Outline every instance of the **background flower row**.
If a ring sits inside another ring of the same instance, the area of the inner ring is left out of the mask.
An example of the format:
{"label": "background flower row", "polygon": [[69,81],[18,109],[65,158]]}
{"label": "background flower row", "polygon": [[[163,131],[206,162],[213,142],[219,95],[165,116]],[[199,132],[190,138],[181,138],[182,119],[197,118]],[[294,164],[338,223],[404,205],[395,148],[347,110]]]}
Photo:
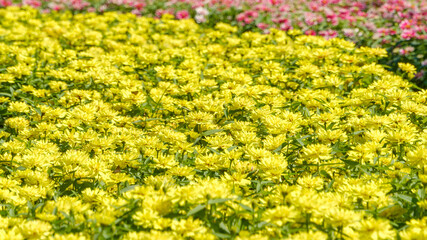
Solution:
{"label": "background flower row", "polygon": [[177,19],[194,18],[198,23],[213,26],[218,22],[227,22],[240,27],[241,32],[249,30],[268,32],[271,27],[284,30],[299,29],[309,35],[320,35],[327,38],[340,37],[354,42],[359,46],[383,47],[389,51],[389,57],[381,61],[396,71],[398,62],[409,62],[416,66],[418,71],[413,80],[420,87],[427,87],[427,77],[425,70],[427,63],[425,54],[426,50],[426,30],[427,6],[426,1],[400,0],[379,0],[375,1],[367,0],[358,1],[340,0],[307,0],[301,1],[279,0],[241,0],[235,1],[225,0],[114,0],[91,1],[77,0],[26,0],[20,1],[0,0],[0,6],[17,5],[27,5],[47,11],[56,11],[63,10],[99,12],[116,10],[130,12],[139,15],[158,17],[166,13],[174,15]]}

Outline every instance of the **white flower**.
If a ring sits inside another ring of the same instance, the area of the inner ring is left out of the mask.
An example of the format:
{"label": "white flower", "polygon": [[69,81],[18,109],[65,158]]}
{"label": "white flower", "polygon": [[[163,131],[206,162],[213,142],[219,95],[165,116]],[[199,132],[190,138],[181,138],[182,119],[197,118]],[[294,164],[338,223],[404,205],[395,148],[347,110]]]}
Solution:
{"label": "white flower", "polygon": [[195,10],[198,16],[199,15],[205,16],[209,14],[209,12],[206,8],[200,7],[196,8]]}
{"label": "white flower", "polygon": [[205,16],[203,15],[196,15],[195,17],[195,21],[198,23],[206,22]]}

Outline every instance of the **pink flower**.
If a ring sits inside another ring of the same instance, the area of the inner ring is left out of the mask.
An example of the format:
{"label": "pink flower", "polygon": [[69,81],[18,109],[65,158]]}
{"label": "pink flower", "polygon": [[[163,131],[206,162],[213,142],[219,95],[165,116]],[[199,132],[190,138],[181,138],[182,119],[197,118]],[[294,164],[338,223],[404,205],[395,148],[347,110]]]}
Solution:
{"label": "pink flower", "polygon": [[326,16],[328,22],[329,22],[334,26],[338,25],[338,16],[334,14],[330,14]]}
{"label": "pink flower", "polygon": [[318,1],[323,5],[321,6],[325,6],[329,4],[329,0],[322,0]]}
{"label": "pink flower", "polygon": [[407,54],[412,52],[416,49],[413,48],[415,47],[409,46],[407,47],[403,49],[403,48],[399,50],[399,54],[403,55],[407,55]]}
{"label": "pink flower", "polygon": [[274,6],[279,5],[284,1],[282,0],[269,0],[270,4]]}
{"label": "pink flower", "polygon": [[271,9],[266,5],[264,4],[261,4],[254,7],[255,11],[267,12],[271,12],[273,10]]}
{"label": "pink flower", "polygon": [[264,23],[259,23],[258,22],[257,27],[263,30],[267,29],[269,26],[268,24]]}
{"label": "pink flower", "polygon": [[259,13],[255,11],[247,11],[246,14],[246,16],[256,18],[259,16]]}
{"label": "pink flower", "polygon": [[107,5],[104,4],[100,6],[99,9],[100,12],[105,12],[103,11],[107,10]]}
{"label": "pink flower", "polygon": [[412,29],[406,29],[402,31],[401,36],[404,39],[410,39],[415,37],[416,35],[416,31]]}
{"label": "pink flower", "polygon": [[82,2],[81,0],[73,0],[71,4],[72,4],[72,8],[78,10],[82,10],[90,4],[86,2]]}
{"label": "pink flower", "polygon": [[413,25],[413,20],[410,20],[406,19],[402,21],[399,25],[400,29],[404,30],[405,29],[411,29]]}
{"label": "pink flower", "polygon": [[315,36],[316,34],[317,36],[316,31],[310,29],[310,30],[305,31],[305,35],[310,35]]}
{"label": "pink flower", "polygon": [[41,6],[41,2],[36,0],[27,0],[23,1],[23,4],[26,5],[33,6],[31,7],[37,8]]}
{"label": "pink flower", "polygon": [[243,21],[247,24],[250,24],[253,20],[253,19],[249,17],[245,17]]}
{"label": "pink flower", "polygon": [[145,3],[139,2],[140,3],[135,3],[133,7],[140,11],[145,7]]}
{"label": "pink flower", "polygon": [[309,5],[310,10],[314,12],[316,12],[320,10],[320,6],[319,4],[314,2],[310,2]]}
{"label": "pink flower", "polygon": [[186,10],[180,10],[182,11],[178,11],[176,14],[176,18],[179,19],[185,19],[189,18],[189,12]]}
{"label": "pink flower", "polygon": [[12,2],[7,0],[0,0],[0,6],[5,7],[12,5]]}
{"label": "pink flower", "polygon": [[282,5],[281,7],[280,5],[279,12],[288,12],[290,9],[289,5]]}
{"label": "pink flower", "polygon": [[375,24],[372,22],[368,22],[364,23],[364,26],[371,31],[373,31],[377,28]]}
{"label": "pink flower", "polygon": [[427,40],[427,35],[425,34],[418,34],[417,33],[416,38],[422,40]]}
{"label": "pink flower", "polygon": [[49,4],[49,8],[55,11],[59,11],[63,9],[64,7],[64,6],[56,4],[52,2],[50,3]]}
{"label": "pink flower", "polygon": [[246,17],[244,13],[241,13],[237,15],[236,18],[237,21],[242,22],[245,18]]}
{"label": "pink flower", "polygon": [[364,10],[366,8],[366,4],[361,2],[353,2],[352,6],[355,7],[360,10]]}
{"label": "pink flower", "polygon": [[280,26],[280,29],[285,31],[293,29],[292,28],[292,26],[290,24],[286,23],[282,23]]}
{"label": "pink flower", "polygon": [[138,9],[134,9],[130,12],[133,14],[139,16],[141,15],[141,13]]}
{"label": "pink flower", "polygon": [[350,38],[355,36],[355,30],[353,29],[343,29],[343,32],[346,37],[350,37]]}
{"label": "pink flower", "polygon": [[155,13],[156,17],[160,18],[162,15],[167,14],[173,15],[173,11],[171,10],[158,9]]}
{"label": "pink flower", "polygon": [[423,70],[422,70],[421,71],[417,73],[414,77],[418,79],[422,79],[422,78],[424,75],[425,71]]}
{"label": "pink flower", "polygon": [[253,22],[257,17],[258,19],[259,13],[255,11],[247,11],[242,13],[238,15],[237,14],[236,20],[242,22],[246,23],[244,24],[249,24]]}
{"label": "pink flower", "polygon": [[329,39],[334,38],[338,36],[338,32],[334,30],[322,30],[324,31],[319,31],[319,35],[320,35],[326,38],[327,39]]}
{"label": "pink flower", "polygon": [[309,12],[305,12],[304,15],[305,21],[308,26],[312,26],[317,24],[322,21],[319,21],[319,17],[322,18],[319,16],[315,16],[317,15]]}

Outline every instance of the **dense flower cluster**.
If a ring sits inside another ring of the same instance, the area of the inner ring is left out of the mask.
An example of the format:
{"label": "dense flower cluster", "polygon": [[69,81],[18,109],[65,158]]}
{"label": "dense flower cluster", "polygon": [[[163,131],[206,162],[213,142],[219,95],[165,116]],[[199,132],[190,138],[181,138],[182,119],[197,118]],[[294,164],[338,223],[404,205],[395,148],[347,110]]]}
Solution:
{"label": "dense flower cluster", "polygon": [[416,72],[415,66],[400,62],[398,75],[387,70],[376,61],[387,54],[384,49],[360,47],[339,38],[327,40],[321,37],[303,35],[298,31],[271,30],[268,34],[249,32],[237,34],[237,27],[219,22],[214,29],[201,27],[193,20],[173,20],[169,14],[160,19],[144,18],[131,14],[106,13],[102,15],[61,13],[41,14],[38,10],[9,7],[0,11],[0,199],[0,239],[212,239],[221,238],[244,239],[395,239],[424,239],[427,235],[426,201],[427,129],[427,91],[414,91],[409,80]]}
{"label": "dense flower cluster", "polygon": [[192,16],[199,22],[206,22],[209,18],[209,14],[233,8],[241,12],[234,18],[243,25],[255,23],[258,28],[267,29],[273,27],[285,30],[297,28],[311,35],[318,34],[328,38],[340,36],[356,40],[361,36],[368,33],[364,29],[374,33],[374,38],[389,41],[381,37],[398,34],[403,39],[426,39],[427,26],[425,22],[427,15],[427,4],[422,1],[400,0],[370,1],[328,0],[306,0],[302,1],[278,0],[242,0],[238,1],[222,0],[163,0],[159,1],[147,0],[112,0],[96,1],[74,0],[25,0],[19,1],[3,0],[0,5],[4,6],[13,5],[26,5],[47,10],[72,10],[103,11],[120,8],[127,9],[138,15],[143,14],[152,14],[153,6],[157,17],[165,13],[174,14],[179,19],[188,18]]}
{"label": "dense flower cluster", "polygon": [[423,88],[427,88],[427,58],[425,52],[427,52],[427,2],[416,0],[383,0],[379,1],[365,0],[354,1],[348,0],[303,0],[299,1],[287,0],[103,0],[99,1],[81,0],[0,0],[0,6],[17,5],[27,5],[47,11],[71,10],[76,11],[102,12],[116,10],[152,17],[160,17],[164,14],[172,14],[178,19],[194,18],[198,23],[213,26],[218,22],[226,22],[240,27],[240,31],[253,30],[269,32],[270,27],[283,30],[298,29],[309,35],[320,35],[326,38],[340,37],[354,42],[359,46],[381,47],[389,50],[389,57],[382,60],[382,62],[392,67],[393,71],[397,69],[397,62],[402,61],[409,62],[416,66],[418,72],[414,77],[413,81]]}

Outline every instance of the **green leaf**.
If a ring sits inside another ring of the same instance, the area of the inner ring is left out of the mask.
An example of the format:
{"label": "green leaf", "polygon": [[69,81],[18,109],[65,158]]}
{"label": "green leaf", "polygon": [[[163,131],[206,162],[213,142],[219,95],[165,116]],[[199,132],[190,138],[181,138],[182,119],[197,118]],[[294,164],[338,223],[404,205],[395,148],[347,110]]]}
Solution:
{"label": "green leaf", "polygon": [[212,199],[208,200],[208,204],[212,204],[221,203],[225,202],[229,200],[233,200],[230,198],[215,198],[217,199]]}
{"label": "green leaf", "polygon": [[207,206],[203,204],[200,204],[194,208],[187,213],[187,217],[190,216],[191,216],[199,212],[205,208]]}
{"label": "green leaf", "polygon": [[193,142],[192,146],[195,146],[201,139],[201,137],[199,137]]}
{"label": "green leaf", "polygon": [[135,189],[136,186],[139,186],[137,185],[131,185],[129,186],[128,186],[120,190],[120,193],[122,193]]}
{"label": "green leaf", "polygon": [[225,222],[221,222],[219,226],[220,228],[229,234],[230,234],[230,230],[228,228],[224,223]]}
{"label": "green leaf", "polygon": [[217,236],[219,238],[231,238],[231,236],[227,234],[217,233],[219,232],[213,232],[213,234]]}
{"label": "green leaf", "polygon": [[402,194],[397,194],[396,196],[401,199],[407,202],[412,203],[413,198],[410,196]]}
{"label": "green leaf", "polygon": [[214,129],[212,130],[208,130],[202,133],[203,136],[208,136],[214,134],[218,132],[224,131],[224,129]]}
{"label": "green leaf", "polygon": [[359,163],[355,161],[347,160],[341,160],[348,165],[353,166],[357,166]]}
{"label": "green leaf", "polygon": [[0,96],[3,96],[1,95],[5,96],[12,97],[12,95],[8,93],[0,93]]}
{"label": "green leaf", "polygon": [[285,145],[286,147],[287,141],[284,142],[278,147],[274,150],[272,151],[276,153],[281,151],[284,147]]}
{"label": "green leaf", "polygon": [[252,208],[240,203],[237,204],[239,205],[244,209],[250,212],[253,212],[253,209]]}
{"label": "green leaf", "polygon": [[303,142],[302,143],[301,139],[296,139],[296,140],[303,148],[305,146]]}
{"label": "green leaf", "polygon": [[361,131],[357,131],[352,133],[351,134],[355,136],[356,135],[358,135],[366,131],[364,130],[359,130]]}
{"label": "green leaf", "polygon": [[329,173],[328,174],[325,170],[321,170],[320,173],[321,175],[331,180],[332,180],[332,178]]}

